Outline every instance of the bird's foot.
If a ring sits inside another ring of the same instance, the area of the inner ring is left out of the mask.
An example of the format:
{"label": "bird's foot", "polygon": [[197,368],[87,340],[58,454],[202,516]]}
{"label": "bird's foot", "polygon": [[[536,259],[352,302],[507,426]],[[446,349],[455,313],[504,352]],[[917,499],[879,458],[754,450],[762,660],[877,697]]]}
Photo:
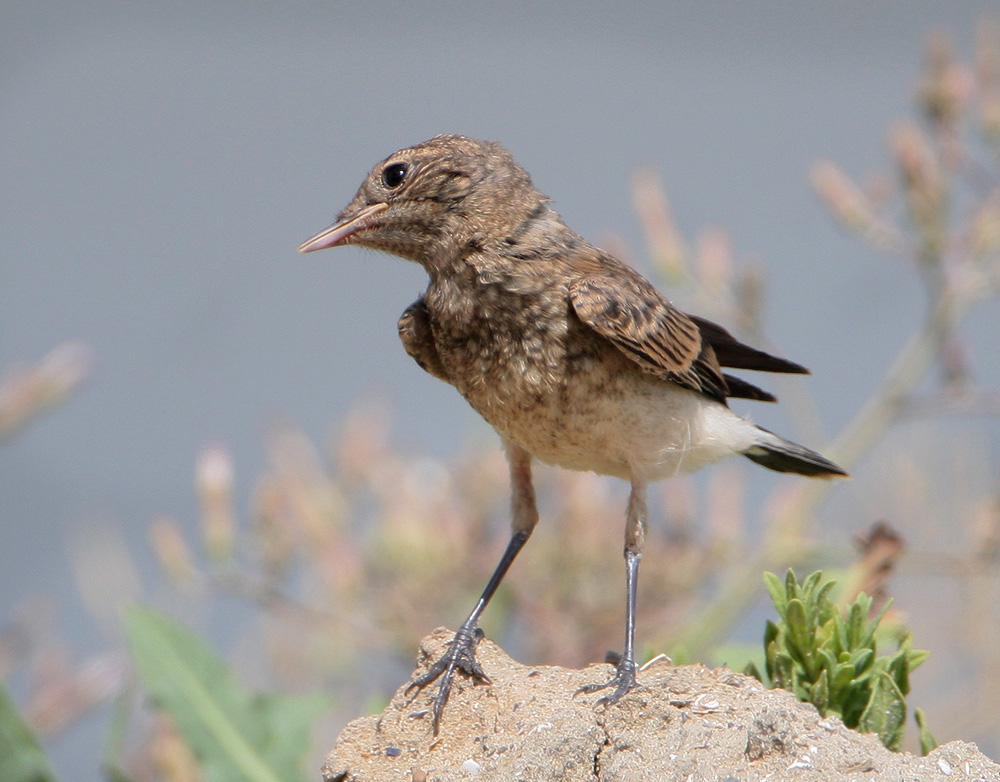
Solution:
{"label": "bird's foot", "polygon": [[479,641],[485,636],[482,630],[475,626],[460,628],[456,633],[445,654],[433,663],[426,672],[409,683],[406,689],[406,694],[422,689],[436,680],[441,679],[437,695],[433,699],[432,711],[433,719],[433,734],[438,735],[441,716],[450,694],[453,678],[458,670],[473,679],[475,683],[489,684],[491,681],[475,658],[475,651]]}
{"label": "bird's foot", "polygon": [[579,688],[575,694],[590,694],[601,690],[613,688],[611,693],[599,699],[595,704],[595,709],[599,708],[605,710],[615,704],[627,693],[638,686],[636,675],[637,667],[634,660],[628,659],[614,653],[609,653],[607,661],[616,665],[616,672],[610,680],[603,684],[592,684]]}

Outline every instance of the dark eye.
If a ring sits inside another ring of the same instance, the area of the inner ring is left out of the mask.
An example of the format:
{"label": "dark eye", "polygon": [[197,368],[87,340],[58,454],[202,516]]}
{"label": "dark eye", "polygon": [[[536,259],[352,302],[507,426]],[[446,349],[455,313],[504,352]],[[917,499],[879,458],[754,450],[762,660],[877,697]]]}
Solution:
{"label": "dark eye", "polygon": [[394,189],[401,184],[408,170],[408,165],[404,163],[395,163],[387,166],[383,169],[381,178],[384,186],[389,189]]}

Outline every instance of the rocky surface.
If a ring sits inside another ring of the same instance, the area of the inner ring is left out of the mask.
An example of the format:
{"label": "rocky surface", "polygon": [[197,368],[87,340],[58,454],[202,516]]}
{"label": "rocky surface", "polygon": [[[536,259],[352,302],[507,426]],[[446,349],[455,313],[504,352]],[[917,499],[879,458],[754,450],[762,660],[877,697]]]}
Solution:
{"label": "rocky surface", "polygon": [[[582,670],[520,665],[487,639],[479,644],[478,659],[494,683],[474,686],[466,677],[457,677],[437,738],[431,734],[430,699],[435,688],[407,697],[402,687],[381,715],[358,718],[343,730],[322,771],[325,782],[433,782],[530,780],[662,782],[756,782],[871,781],[878,780],[925,782],[968,780],[1000,782],[1000,767],[967,742],[950,742],[925,757],[887,751],[875,737],[858,734],[834,718],[822,719],[811,705],[802,704],[786,691],[765,689],[758,681],[729,670],[655,662],[640,673],[641,686],[607,711],[593,707],[601,695],[574,695],[583,685],[607,680],[611,667],[597,664]],[[423,640],[417,674],[441,654],[453,633],[442,628]]]}

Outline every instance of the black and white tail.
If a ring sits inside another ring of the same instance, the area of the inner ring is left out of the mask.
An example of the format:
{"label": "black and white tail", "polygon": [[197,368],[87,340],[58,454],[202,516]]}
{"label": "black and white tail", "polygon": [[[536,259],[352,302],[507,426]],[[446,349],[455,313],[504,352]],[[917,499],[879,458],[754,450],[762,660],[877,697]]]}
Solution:
{"label": "black and white tail", "polygon": [[780,437],[767,430],[758,427],[760,437],[755,444],[743,452],[747,458],[771,470],[800,474],[805,476],[831,478],[837,476],[848,476],[847,472],[837,465],[814,451]]}

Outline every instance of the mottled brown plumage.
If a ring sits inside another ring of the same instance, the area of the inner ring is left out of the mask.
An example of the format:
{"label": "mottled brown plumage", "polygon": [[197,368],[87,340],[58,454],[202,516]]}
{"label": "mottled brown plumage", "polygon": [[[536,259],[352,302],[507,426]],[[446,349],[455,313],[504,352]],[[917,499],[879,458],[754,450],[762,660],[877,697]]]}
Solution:
{"label": "mottled brown plumage", "polygon": [[428,373],[454,386],[501,435],[511,463],[513,536],[479,603],[456,635],[450,653],[410,686],[420,689],[441,676],[433,714],[436,732],[456,668],[481,681],[489,681],[474,659],[478,617],[537,521],[530,471],[531,457],[565,467],[621,477],[631,482],[625,544],[628,584],[625,650],[614,679],[590,689],[614,688],[602,701],[609,706],[635,685],[634,640],[635,586],[646,522],[645,494],[647,482],[702,467],[730,454],[741,454],[771,469],[825,477],[845,474],[839,467],[812,451],[759,428],[728,410],[727,396],[774,402],[773,395],[723,371],[723,367],[801,373],[804,367],[744,345],[722,327],[678,310],[637,272],[570,231],[507,150],[498,144],[456,136],[441,136],[395,153],[375,167],[333,227],[304,242],[302,252],[355,243],[419,262],[431,277],[427,292],[399,318],[399,333],[407,353]]}

